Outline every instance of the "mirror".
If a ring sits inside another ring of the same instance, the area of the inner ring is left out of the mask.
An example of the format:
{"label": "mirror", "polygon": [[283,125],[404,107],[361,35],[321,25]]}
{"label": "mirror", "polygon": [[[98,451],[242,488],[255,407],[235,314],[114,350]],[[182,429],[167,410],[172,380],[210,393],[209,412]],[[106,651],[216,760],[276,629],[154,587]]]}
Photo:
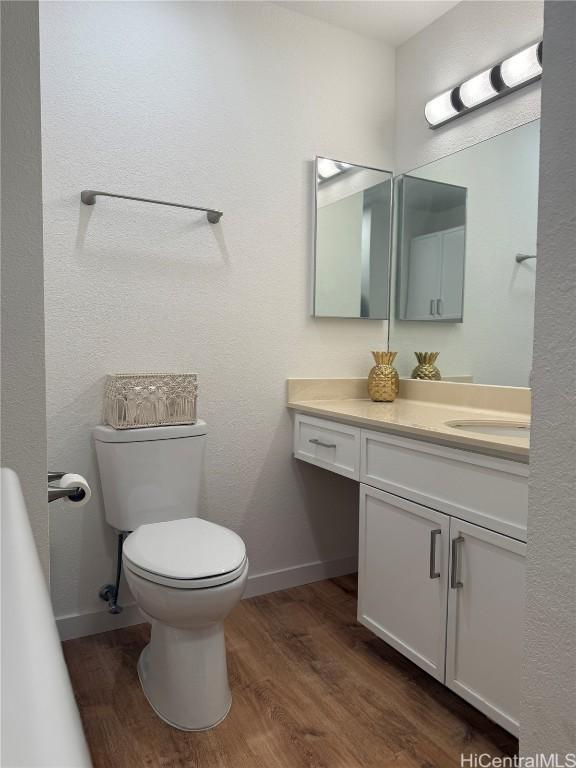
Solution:
{"label": "mirror", "polygon": [[487,384],[529,386],[533,339],[539,158],[539,121],[534,121],[412,171],[396,180],[395,198],[394,257],[392,267],[393,304],[389,328],[389,348],[398,351],[397,367],[401,377],[409,377],[416,363],[414,351],[440,351],[437,364],[444,378]]}
{"label": "mirror", "polygon": [[431,322],[461,322],[463,317],[464,266],[465,260],[466,188],[407,175],[396,179],[398,242],[397,255],[398,262],[397,281],[396,316],[399,320]]}
{"label": "mirror", "polygon": [[317,156],[315,163],[315,242],[314,317],[387,319],[389,315],[389,286],[392,176],[390,172]]}

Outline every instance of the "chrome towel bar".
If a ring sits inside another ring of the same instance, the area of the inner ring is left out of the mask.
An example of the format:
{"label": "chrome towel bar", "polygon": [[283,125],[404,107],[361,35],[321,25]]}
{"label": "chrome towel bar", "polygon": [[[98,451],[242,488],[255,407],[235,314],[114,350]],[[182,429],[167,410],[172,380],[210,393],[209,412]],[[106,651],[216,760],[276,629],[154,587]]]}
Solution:
{"label": "chrome towel bar", "polygon": [[103,196],[122,199],[155,204],[204,212],[207,214],[207,219],[211,224],[215,224],[219,222],[224,212],[213,209],[182,204],[153,199],[125,195],[93,190],[82,190],[81,195],[81,201],[86,205],[94,205],[96,201],[95,198],[98,196]]}

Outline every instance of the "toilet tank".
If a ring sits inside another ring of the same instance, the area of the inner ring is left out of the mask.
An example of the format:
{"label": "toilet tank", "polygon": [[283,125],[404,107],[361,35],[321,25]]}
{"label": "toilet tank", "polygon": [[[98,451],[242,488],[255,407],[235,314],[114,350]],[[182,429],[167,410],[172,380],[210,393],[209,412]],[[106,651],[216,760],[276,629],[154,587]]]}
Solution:
{"label": "toilet tank", "polygon": [[204,421],[191,425],[151,427],[135,429],[117,430],[107,426],[96,426],[93,431],[102,488],[106,521],[119,531],[132,531],[142,524],[168,521],[198,516],[201,479],[207,427]]}

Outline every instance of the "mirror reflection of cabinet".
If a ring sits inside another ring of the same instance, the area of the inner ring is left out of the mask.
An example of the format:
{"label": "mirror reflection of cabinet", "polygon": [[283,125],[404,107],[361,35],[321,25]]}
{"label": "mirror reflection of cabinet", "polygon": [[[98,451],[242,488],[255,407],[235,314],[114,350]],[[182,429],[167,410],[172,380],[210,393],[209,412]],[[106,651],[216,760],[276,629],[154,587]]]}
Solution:
{"label": "mirror reflection of cabinet", "polygon": [[462,321],[462,290],[464,271],[464,258],[465,230],[462,226],[451,229],[415,237],[411,240],[408,260],[405,319],[412,320],[443,320]]}
{"label": "mirror reflection of cabinet", "polygon": [[462,322],[465,262],[466,214],[466,188],[408,176],[398,177],[396,184],[397,204],[397,251],[398,257],[396,318],[402,320],[437,322]]}

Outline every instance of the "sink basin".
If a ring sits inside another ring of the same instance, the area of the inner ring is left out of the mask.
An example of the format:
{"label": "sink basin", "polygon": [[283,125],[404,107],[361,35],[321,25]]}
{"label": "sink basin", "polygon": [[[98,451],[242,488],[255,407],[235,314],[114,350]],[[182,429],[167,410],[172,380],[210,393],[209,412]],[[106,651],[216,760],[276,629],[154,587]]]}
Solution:
{"label": "sink basin", "polygon": [[446,426],[468,432],[495,436],[518,437],[530,439],[530,422],[494,420],[454,420],[446,422]]}

